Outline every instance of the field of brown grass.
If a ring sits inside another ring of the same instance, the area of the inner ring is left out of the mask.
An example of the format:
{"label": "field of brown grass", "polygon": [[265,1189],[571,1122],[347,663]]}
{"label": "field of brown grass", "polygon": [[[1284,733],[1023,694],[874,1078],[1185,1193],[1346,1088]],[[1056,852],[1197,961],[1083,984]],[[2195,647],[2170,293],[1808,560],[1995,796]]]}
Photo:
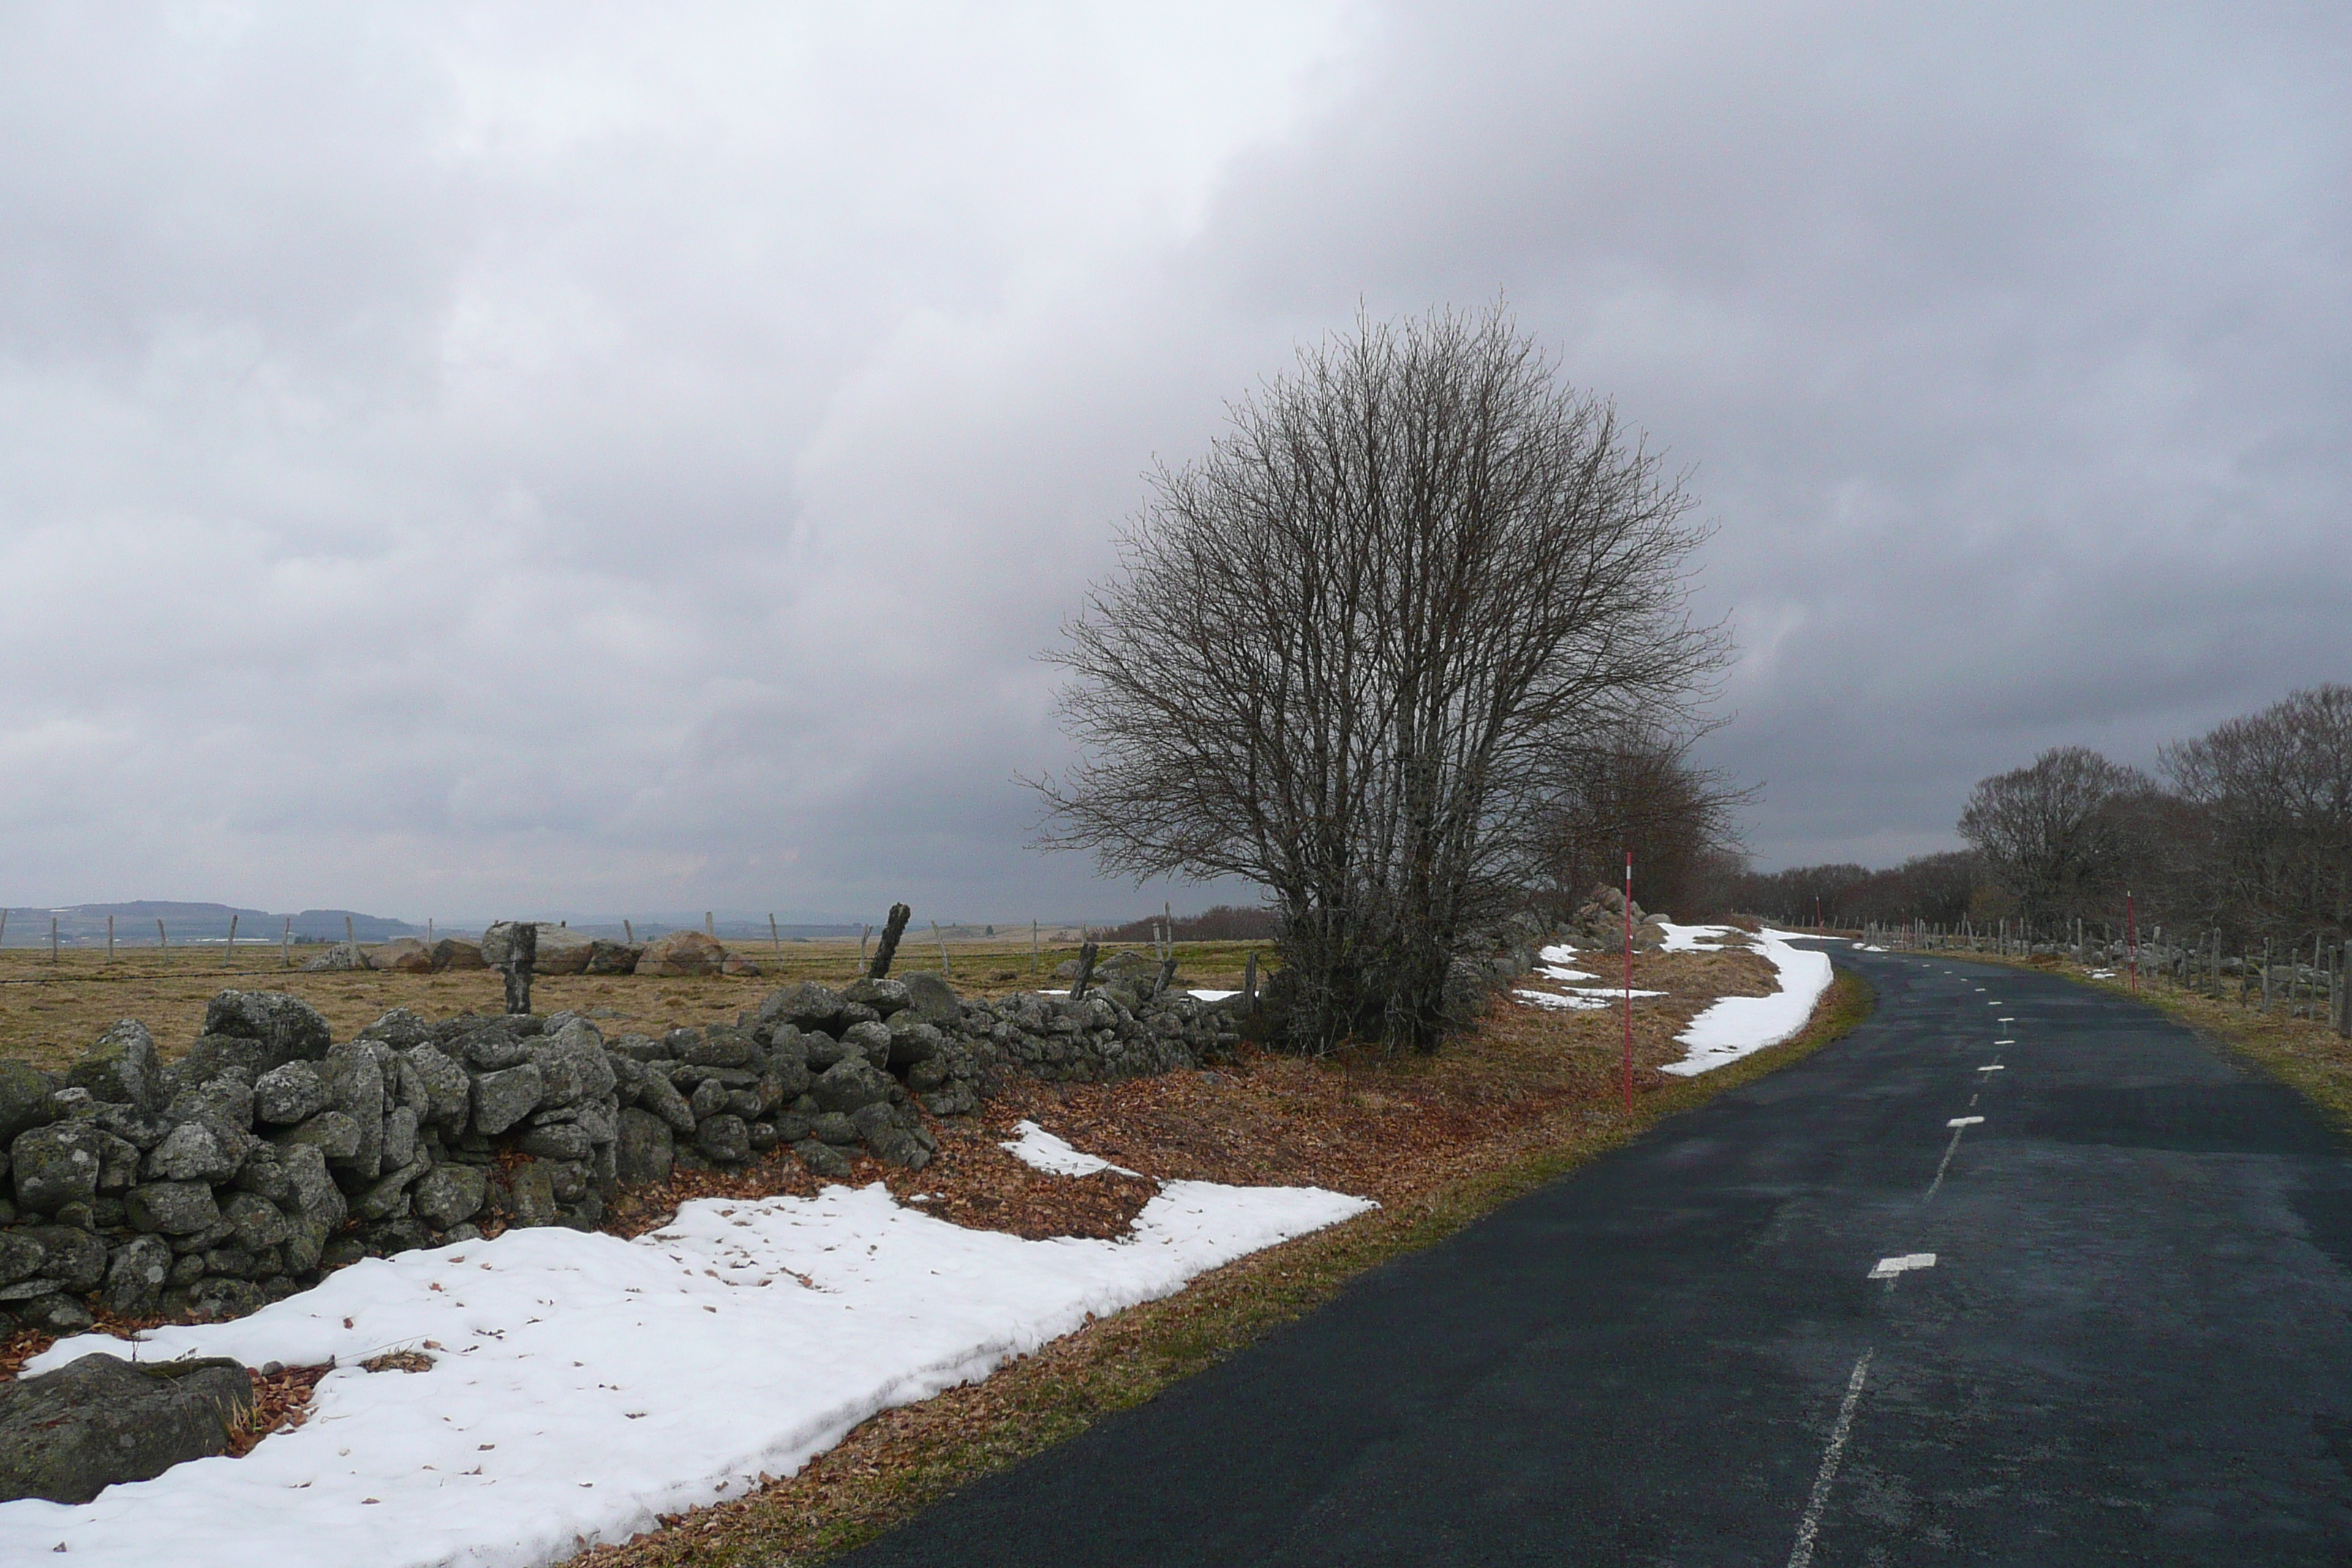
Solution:
{"label": "field of brown grass", "polygon": [[[436,1020],[467,1011],[503,1012],[501,978],[488,970],[418,975],[380,972],[307,973],[298,967],[324,949],[296,947],[294,970],[284,968],[276,947],[236,951],[123,949],[110,963],[101,950],[64,950],[53,964],[46,950],[0,950],[0,1057],[19,1057],[50,1068],[70,1063],[119,1018],[136,1017],[147,1025],[165,1057],[176,1056],[194,1039],[208,999],[224,987],[283,990],[317,1006],[342,1039],[392,1008],[404,1005]],[[758,977],[541,976],[533,987],[533,1006],[541,1013],[577,1010],[593,1013],[608,1036],[732,1021],[776,986],[807,979],[840,986],[861,973],[857,942],[789,942],[743,944],[735,949],[762,967]],[[960,994],[981,996],[1050,984],[1053,967],[1077,953],[1076,946],[1046,947],[1033,959],[1025,931],[1018,941],[950,942],[948,971]],[[1264,943],[1180,943],[1181,983],[1201,988],[1236,988],[1249,953]],[[894,971],[938,970],[940,956],[927,931],[901,946]]]}

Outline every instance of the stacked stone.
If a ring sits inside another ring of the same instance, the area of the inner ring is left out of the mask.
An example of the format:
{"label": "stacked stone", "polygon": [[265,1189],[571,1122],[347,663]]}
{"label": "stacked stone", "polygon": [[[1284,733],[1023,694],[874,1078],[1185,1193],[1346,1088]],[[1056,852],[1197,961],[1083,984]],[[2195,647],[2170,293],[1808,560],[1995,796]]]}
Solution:
{"label": "stacked stone", "polygon": [[582,1015],[458,1017],[436,1023],[397,1008],[339,1045],[316,1010],[282,994],[224,991],[208,1005],[202,1034],[183,1058],[164,1067],[143,1025],[120,1022],[64,1075],[0,1060],[0,1170],[14,1201],[0,1200],[0,1304],[23,1322],[61,1332],[89,1326],[88,1296],[122,1315],[237,1316],[358,1258],[478,1237],[478,1221],[593,1227],[619,1185],[665,1182],[676,1169],[733,1169],[782,1146],[823,1177],[847,1176],[851,1151],[919,1170],[939,1149],[925,1119],[970,1113],[1001,1070],[1097,1082],[1191,1067],[1236,1042],[1231,1009],[1176,994],[1154,998],[1122,981],[1076,1001],[1030,994],[965,1003],[937,974],[860,981],[840,991],[809,983],[776,991],[735,1024],[606,1040]]}

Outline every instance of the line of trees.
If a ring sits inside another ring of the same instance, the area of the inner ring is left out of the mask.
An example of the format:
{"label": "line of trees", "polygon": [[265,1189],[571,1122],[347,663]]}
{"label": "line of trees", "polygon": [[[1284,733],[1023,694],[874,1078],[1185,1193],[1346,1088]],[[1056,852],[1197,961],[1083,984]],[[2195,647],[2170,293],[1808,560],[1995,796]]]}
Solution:
{"label": "line of trees", "polygon": [[1727,899],[1734,907],[1777,919],[1846,926],[1921,921],[1949,926],[2001,922],[2052,933],[2080,921],[2120,932],[2129,895],[2143,935],[2161,924],[2173,935],[2217,935],[2227,952],[2352,937],[2352,686],[2326,683],[2223,723],[2204,735],[2161,747],[2154,774],[2075,745],[2050,749],[2026,765],[1978,782],[1957,825],[1968,849],[1916,858],[1889,870],[1829,864],[1734,878]]}

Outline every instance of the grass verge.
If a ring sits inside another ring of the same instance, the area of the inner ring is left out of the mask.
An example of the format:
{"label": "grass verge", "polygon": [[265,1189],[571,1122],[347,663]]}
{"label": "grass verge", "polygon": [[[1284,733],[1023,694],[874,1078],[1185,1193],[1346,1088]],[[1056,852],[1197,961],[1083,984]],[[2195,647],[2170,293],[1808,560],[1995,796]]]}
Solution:
{"label": "grass verge", "polygon": [[1789,1065],[1851,1031],[1870,1014],[1874,998],[1866,983],[1842,972],[1796,1038],[1694,1079],[1669,1079],[1638,1097],[1632,1112],[1583,1101],[1518,1130],[1521,1135],[1475,1168],[1338,1226],[1255,1255],[1200,1278],[1177,1294],[1096,1322],[978,1383],[876,1416],[800,1471],[742,1500],[663,1521],[668,1527],[623,1545],[592,1547],[574,1562],[645,1568],[676,1564],[812,1564],[854,1549],[982,1477],[1006,1468],[1079,1433],[1102,1417],[1139,1405],[1324,1304],[1360,1273],[1443,1240],[1485,1215],[1719,1094]]}

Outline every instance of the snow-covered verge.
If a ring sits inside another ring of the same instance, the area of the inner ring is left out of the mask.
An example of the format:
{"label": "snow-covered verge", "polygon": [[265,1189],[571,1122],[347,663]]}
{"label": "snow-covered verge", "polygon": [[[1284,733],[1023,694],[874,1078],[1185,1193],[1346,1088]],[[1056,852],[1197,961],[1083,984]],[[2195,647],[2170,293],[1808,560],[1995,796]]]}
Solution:
{"label": "snow-covered verge", "polygon": [[[1804,1028],[1819,998],[1832,982],[1832,968],[1825,952],[1789,945],[1804,934],[1766,929],[1748,945],[1772,963],[1777,971],[1779,990],[1765,997],[1724,997],[1697,1016],[1675,1038],[1690,1049],[1685,1060],[1664,1065],[1661,1070],[1679,1076],[1696,1076],[1788,1040]],[[1683,951],[1709,951],[1746,934],[1727,927],[1670,927],[1669,949],[1678,939],[1690,944]],[[1710,937],[1718,944],[1711,950],[1706,944]]]}
{"label": "snow-covered verge", "polygon": [[[308,1291],[230,1323],[154,1330],[135,1350],[142,1358],[229,1354],[249,1364],[339,1363],[318,1385],[315,1413],[303,1427],[270,1436],[247,1458],[199,1460],[75,1506],[25,1500],[0,1505],[0,1562],[62,1551],[74,1564],[540,1564],[654,1526],[656,1517],[742,1493],[761,1473],[788,1474],[876,1413],[977,1378],[1098,1316],[1173,1293],[1199,1272],[1370,1208],[1369,1201],[1310,1187],[1255,1188],[1179,1182],[1165,1184],[1122,1240],[1029,1239],[954,1226],[898,1205],[884,1187],[827,1186],[814,1197],[695,1201],[667,1228],[631,1240],[541,1227],[352,1265]],[[47,1371],[93,1351],[126,1353],[122,1341],[91,1334],[58,1342],[26,1368]],[[358,1363],[391,1350],[422,1350],[431,1371],[368,1373]]]}

